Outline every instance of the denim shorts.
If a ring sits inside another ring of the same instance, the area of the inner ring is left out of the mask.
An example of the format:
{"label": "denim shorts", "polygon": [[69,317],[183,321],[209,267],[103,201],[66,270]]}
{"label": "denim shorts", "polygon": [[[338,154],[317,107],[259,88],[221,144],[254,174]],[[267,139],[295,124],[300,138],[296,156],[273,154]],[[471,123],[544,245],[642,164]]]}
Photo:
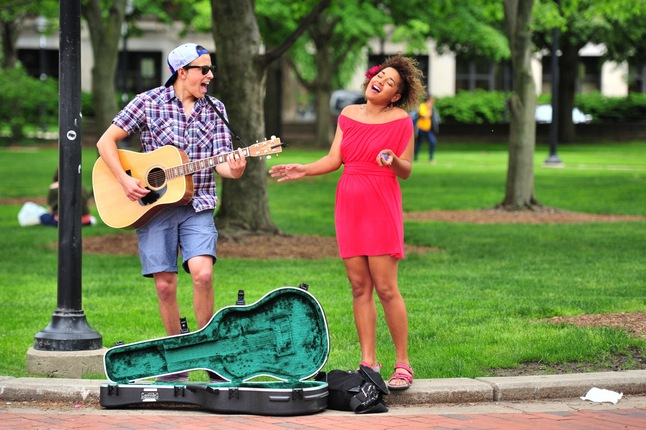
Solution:
{"label": "denim shorts", "polygon": [[187,262],[192,257],[207,255],[212,256],[215,264],[216,258],[216,245],[218,234],[213,218],[214,210],[207,210],[196,213],[191,204],[183,206],[173,206],[166,208],[161,211],[143,226],[137,229],[138,243],[143,276],[151,278],[153,273],[166,272],[178,273],[178,256],[181,255],[183,269],[190,274]]}

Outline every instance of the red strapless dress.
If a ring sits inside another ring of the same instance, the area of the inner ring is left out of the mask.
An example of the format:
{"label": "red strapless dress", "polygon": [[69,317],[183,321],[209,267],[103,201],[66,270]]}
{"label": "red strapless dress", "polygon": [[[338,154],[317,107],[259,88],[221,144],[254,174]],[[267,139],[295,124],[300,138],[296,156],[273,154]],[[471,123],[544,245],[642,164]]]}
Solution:
{"label": "red strapless dress", "polygon": [[339,119],[339,126],[343,133],[341,152],[344,169],[337,186],[335,210],[335,221],[337,240],[341,258],[361,256],[391,255],[397,258],[404,258],[404,239],[401,190],[397,178],[390,168],[379,166],[375,160],[381,150],[390,149],[399,156],[403,153],[411,138],[413,131],[412,121],[409,117],[381,124],[367,124],[356,121],[342,115]]}

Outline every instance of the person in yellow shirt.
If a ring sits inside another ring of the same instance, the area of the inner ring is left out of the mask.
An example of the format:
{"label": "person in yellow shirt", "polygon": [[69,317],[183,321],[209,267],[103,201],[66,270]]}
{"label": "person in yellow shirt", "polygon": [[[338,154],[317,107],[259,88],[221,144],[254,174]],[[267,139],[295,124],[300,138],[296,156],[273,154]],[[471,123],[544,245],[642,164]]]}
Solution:
{"label": "person in yellow shirt", "polygon": [[437,137],[436,135],[439,131],[439,117],[434,106],[435,100],[433,96],[429,96],[418,108],[418,117],[416,125],[418,130],[414,147],[414,160],[418,159],[419,150],[425,140],[429,142],[429,159],[432,163],[434,159],[435,148],[437,143]]}

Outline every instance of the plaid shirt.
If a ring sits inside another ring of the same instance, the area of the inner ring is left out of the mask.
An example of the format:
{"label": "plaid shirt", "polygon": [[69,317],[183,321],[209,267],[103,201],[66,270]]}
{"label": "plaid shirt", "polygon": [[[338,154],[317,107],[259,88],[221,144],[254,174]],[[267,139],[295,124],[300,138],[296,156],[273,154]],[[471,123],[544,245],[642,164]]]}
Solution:
{"label": "plaid shirt", "polygon": [[[184,151],[192,162],[215,156],[233,151],[230,133],[223,122],[209,105],[205,99],[197,99],[190,117],[186,118],[182,104],[176,96],[172,86],[167,88],[162,86],[137,95],[111,122],[129,134],[140,133],[143,151],[147,153],[166,145],[172,145]],[[209,209],[215,209],[217,202],[216,186],[213,169],[208,168],[193,173],[194,191],[192,205],[197,212]],[[212,98],[218,108],[226,118],[225,106],[219,100]]]}

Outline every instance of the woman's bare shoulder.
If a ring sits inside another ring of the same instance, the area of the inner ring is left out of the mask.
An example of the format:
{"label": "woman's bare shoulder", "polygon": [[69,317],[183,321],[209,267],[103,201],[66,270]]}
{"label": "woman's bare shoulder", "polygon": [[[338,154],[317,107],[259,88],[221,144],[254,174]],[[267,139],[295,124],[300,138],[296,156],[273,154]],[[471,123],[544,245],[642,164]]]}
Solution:
{"label": "woman's bare shoulder", "polygon": [[363,105],[361,104],[352,104],[347,106],[342,110],[341,115],[345,116],[351,119],[355,120],[357,119]]}
{"label": "woman's bare shoulder", "polygon": [[405,110],[399,107],[393,107],[392,110],[392,115],[393,119],[400,119],[409,117],[409,113]]}

